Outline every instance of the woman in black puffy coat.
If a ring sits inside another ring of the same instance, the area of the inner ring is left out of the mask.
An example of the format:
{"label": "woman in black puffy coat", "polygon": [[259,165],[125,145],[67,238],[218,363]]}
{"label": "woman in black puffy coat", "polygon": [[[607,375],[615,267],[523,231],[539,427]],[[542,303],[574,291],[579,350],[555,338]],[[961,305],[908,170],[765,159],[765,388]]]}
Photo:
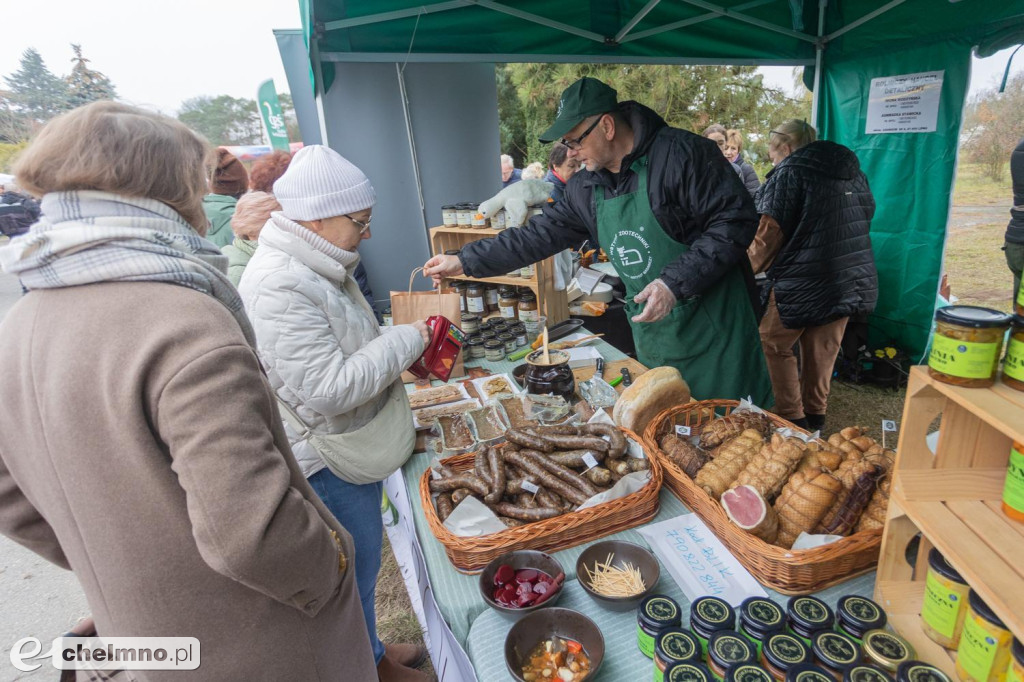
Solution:
{"label": "woman in black puffy coat", "polygon": [[[770,133],[769,154],[775,166],[754,199],[761,217],[758,233],[748,252],[755,272],[766,272],[771,294],[759,329],[776,400],[777,413],[811,430],[823,428],[833,368],[849,316],[873,311],[877,300],[878,282],[869,233],[875,205],[867,180],[853,151],[830,141],[816,141],[815,129],[802,120],[789,120]],[[793,349],[800,344],[799,366]]]}

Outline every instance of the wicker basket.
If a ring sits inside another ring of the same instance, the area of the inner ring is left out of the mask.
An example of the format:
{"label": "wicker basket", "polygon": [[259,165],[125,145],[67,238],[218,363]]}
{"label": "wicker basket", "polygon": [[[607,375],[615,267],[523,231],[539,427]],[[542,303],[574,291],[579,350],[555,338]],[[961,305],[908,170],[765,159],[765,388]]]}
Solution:
{"label": "wicker basket", "polygon": [[[878,560],[882,531],[876,530],[859,532],[824,546],[803,550],[788,550],[768,543],[742,530],[733,524],[718,501],[711,497],[665,455],[659,445],[661,438],[677,425],[689,426],[696,436],[704,424],[719,416],[728,415],[739,403],[732,400],[706,400],[682,405],[665,410],[649,423],[644,434],[645,450],[661,463],[666,486],[690,508],[696,512],[755,578],[765,586],[784,594],[804,594],[817,591],[873,569]],[[773,423],[779,427],[799,428],[778,416],[768,413]]]}
{"label": "wicker basket", "polygon": [[[423,510],[430,529],[444,547],[449,560],[456,570],[465,573],[478,572],[494,559],[507,552],[520,549],[559,550],[575,546],[647,522],[657,514],[659,507],[659,493],[662,482],[661,462],[645,448],[650,464],[651,479],[642,489],[629,495],[578,511],[569,512],[553,518],[526,524],[481,537],[461,537],[450,532],[438,518],[429,488],[430,470],[426,470],[421,477],[419,489]],[[472,470],[474,457],[472,452],[444,459],[443,463],[459,472]],[[637,434],[624,429],[626,436],[643,446],[643,441]]]}

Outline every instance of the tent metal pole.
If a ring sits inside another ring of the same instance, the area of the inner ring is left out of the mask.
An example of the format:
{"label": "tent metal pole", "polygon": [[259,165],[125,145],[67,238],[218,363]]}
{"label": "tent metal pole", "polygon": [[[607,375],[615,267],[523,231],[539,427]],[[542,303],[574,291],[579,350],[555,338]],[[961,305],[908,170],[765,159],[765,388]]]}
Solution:
{"label": "tent metal pole", "polygon": [[329,31],[343,29],[395,20],[412,17],[423,14],[446,11],[466,7],[472,3],[468,0],[450,0],[450,1],[418,6],[414,8],[385,12],[339,20],[324,22],[324,30]]}
{"label": "tent metal pole", "polygon": [[824,32],[825,16],[828,0],[819,0],[818,37],[815,53],[815,71],[813,85],[811,115],[811,126],[817,129],[818,125],[818,120],[820,92],[820,88],[822,77],[823,55],[826,43],[821,39]]}
{"label": "tent metal pole", "polygon": [[653,57],[617,54],[608,55],[578,54],[469,53],[453,53],[353,52],[332,51],[320,53],[321,59],[325,62],[358,63],[479,63],[553,63],[695,65],[720,66],[724,65],[783,66],[810,66],[814,64],[814,58],[796,58],[778,59],[717,57],[709,58],[665,57]]}
{"label": "tent metal pole", "polygon": [[784,28],[770,22],[764,21],[711,3],[704,0],[682,0],[682,2],[702,8],[742,22],[757,26],[766,30],[784,35],[806,42],[816,43],[816,38],[797,31]]}
{"label": "tent metal pole", "polygon": [[[709,13],[639,32],[622,39],[616,40],[621,44],[641,39],[662,33],[671,31],[688,26],[700,23],[723,16],[721,12],[709,12]],[[733,12],[749,9],[774,2],[776,0],[754,0],[731,8]]]}
{"label": "tent metal pole", "polygon": [[321,138],[321,145],[330,146],[327,132],[325,111],[323,99],[325,94],[322,65],[319,48],[319,38],[315,34],[310,37],[310,55],[313,62],[312,66],[314,71],[315,90],[314,92]]}
{"label": "tent metal pole", "polygon": [[620,43],[625,36],[652,10],[659,4],[660,0],[650,0],[614,37],[615,43]]}
{"label": "tent metal pole", "polygon": [[403,65],[396,61],[395,65],[403,111],[410,151],[412,167],[419,201],[422,226],[425,234],[429,235],[421,175],[411,119],[411,114],[405,82]]}
{"label": "tent metal pole", "polygon": [[606,41],[606,37],[594,32],[588,31],[560,22],[555,21],[542,16],[522,11],[491,0],[469,0],[472,4],[503,13],[534,23],[575,35],[604,44]]}
{"label": "tent metal pole", "polygon": [[907,0],[891,0],[891,1],[832,33],[825,37],[826,41],[831,41],[840,36],[854,29],[876,17],[904,3]]}

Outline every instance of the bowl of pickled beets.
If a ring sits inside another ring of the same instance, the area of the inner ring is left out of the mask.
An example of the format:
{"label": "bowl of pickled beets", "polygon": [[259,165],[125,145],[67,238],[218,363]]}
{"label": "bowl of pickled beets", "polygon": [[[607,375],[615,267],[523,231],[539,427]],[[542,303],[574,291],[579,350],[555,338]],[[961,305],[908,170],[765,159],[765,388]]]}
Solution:
{"label": "bowl of pickled beets", "polygon": [[482,598],[489,606],[502,614],[515,619],[543,607],[554,605],[560,597],[565,579],[565,573],[560,563],[547,553],[531,550],[517,550],[499,556],[486,566],[480,575],[479,587]]}

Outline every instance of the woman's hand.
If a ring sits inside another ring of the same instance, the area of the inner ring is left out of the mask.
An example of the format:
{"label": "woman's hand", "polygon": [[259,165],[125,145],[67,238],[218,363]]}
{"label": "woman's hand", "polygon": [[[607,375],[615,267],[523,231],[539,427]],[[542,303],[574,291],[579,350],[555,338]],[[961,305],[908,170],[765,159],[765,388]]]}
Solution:
{"label": "woman's hand", "polygon": [[418,320],[412,323],[412,326],[419,331],[426,347],[429,343],[431,338],[432,332],[431,328],[426,323],[424,320]]}
{"label": "woman's hand", "polygon": [[423,267],[424,269],[423,276],[433,278],[435,288],[438,288],[443,278],[458,276],[463,274],[463,268],[459,257],[455,255],[437,255],[428,260]]}

